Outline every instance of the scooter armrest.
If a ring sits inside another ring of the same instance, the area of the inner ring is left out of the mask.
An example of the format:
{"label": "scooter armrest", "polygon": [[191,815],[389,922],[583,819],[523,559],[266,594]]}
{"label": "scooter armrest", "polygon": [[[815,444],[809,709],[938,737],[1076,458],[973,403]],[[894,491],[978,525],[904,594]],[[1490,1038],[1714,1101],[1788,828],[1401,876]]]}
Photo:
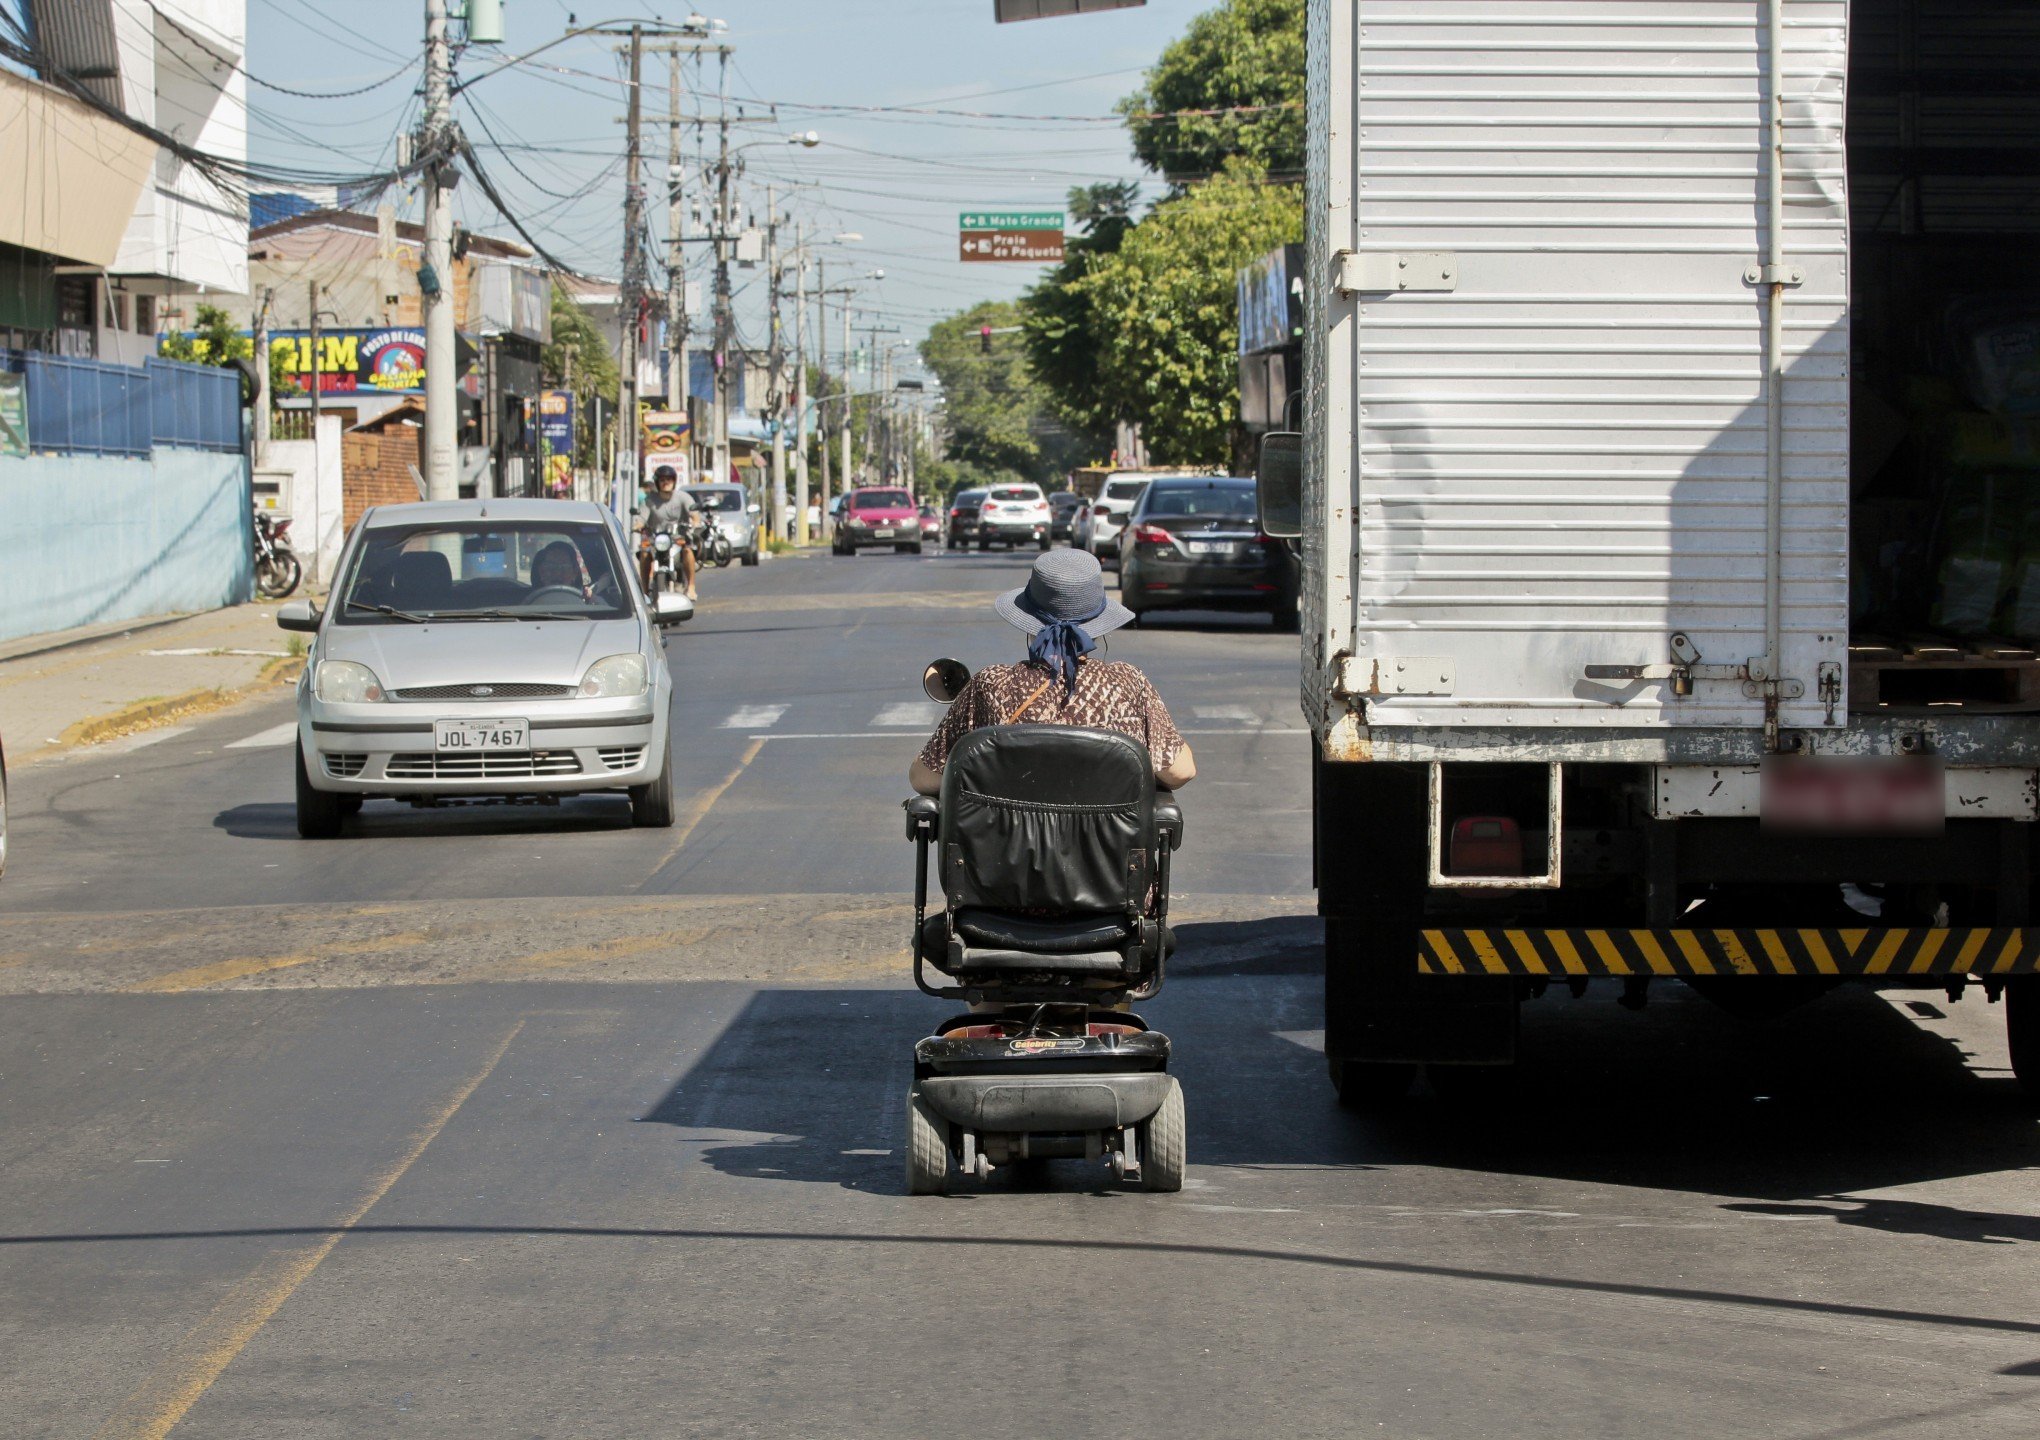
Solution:
{"label": "scooter armrest", "polygon": [[903,807],[906,813],[906,836],[910,841],[925,834],[932,837],[939,812],[939,805],[935,796],[915,795],[904,802]]}
{"label": "scooter armrest", "polygon": [[1169,851],[1179,849],[1184,830],[1184,817],[1178,804],[1168,793],[1158,792],[1155,799],[1153,811],[1157,831],[1165,838]]}

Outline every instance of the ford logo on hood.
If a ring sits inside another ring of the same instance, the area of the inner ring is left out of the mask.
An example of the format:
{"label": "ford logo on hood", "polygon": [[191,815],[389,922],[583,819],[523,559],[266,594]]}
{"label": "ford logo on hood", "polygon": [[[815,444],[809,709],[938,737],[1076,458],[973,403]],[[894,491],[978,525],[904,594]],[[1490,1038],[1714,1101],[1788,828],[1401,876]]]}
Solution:
{"label": "ford logo on hood", "polygon": [[494,687],[487,685],[478,685],[470,687],[469,694],[476,698],[486,698],[494,694]]}

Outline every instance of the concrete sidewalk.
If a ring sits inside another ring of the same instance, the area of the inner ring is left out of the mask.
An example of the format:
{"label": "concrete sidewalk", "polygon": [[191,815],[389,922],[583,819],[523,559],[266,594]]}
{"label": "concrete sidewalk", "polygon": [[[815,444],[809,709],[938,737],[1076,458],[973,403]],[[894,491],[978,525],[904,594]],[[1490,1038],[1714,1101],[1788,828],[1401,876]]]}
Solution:
{"label": "concrete sidewalk", "polygon": [[295,677],[293,637],[275,627],[276,602],[262,602],[191,615],[161,617],[25,638],[0,646],[0,733],[10,768],[51,758],[69,750],[189,716],[219,710]]}

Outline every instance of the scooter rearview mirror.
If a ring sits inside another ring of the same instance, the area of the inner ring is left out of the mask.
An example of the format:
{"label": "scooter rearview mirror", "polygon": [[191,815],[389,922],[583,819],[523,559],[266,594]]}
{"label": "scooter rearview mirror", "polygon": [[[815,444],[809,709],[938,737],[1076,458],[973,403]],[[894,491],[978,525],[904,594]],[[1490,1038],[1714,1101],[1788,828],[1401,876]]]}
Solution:
{"label": "scooter rearview mirror", "polygon": [[949,658],[940,658],[930,663],[924,671],[923,688],[931,700],[947,705],[961,693],[970,680],[970,670],[959,661]]}

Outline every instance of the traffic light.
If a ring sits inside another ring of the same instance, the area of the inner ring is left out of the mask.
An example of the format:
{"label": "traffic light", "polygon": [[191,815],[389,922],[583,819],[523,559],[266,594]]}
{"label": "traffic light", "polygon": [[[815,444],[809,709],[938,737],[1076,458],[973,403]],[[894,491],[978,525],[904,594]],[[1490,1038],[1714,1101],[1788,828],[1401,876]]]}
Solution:
{"label": "traffic light", "polygon": [[979,332],[981,353],[989,354],[992,350],[992,328],[988,325],[982,325]]}

